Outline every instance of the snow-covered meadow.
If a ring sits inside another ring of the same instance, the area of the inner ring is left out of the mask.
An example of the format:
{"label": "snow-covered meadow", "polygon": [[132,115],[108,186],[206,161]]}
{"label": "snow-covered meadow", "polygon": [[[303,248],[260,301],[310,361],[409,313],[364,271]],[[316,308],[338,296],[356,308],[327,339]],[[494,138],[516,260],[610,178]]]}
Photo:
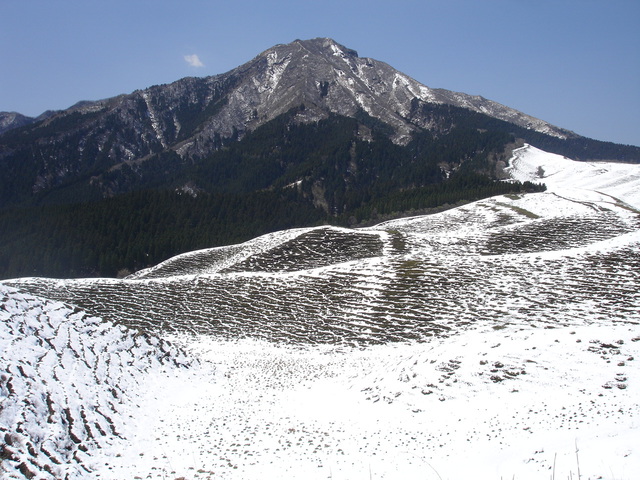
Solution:
{"label": "snow-covered meadow", "polygon": [[[510,167],[512,178],[545,182],[549,190],[539,194],[495,197],[430,216],[397,220],[359,231],[321,228],[276,233],[241,245],[186,254],[124,280],[73,280],[21,279],[3,282],[2,376],[0,427],[14,444],[2,457],[3,476],[22,479],[25,466],[42,478],[59,478],[44,468],[63,470],[72,478],[243,479],[286,478],[369,479],[636,478],[640,469],[640,326],[640,166],[608,163],[578,163],[527,146],[516,151]],[[96,372],[107,349],[114,373],[51,377],[54,372]],[[109,418],[118,428],[118,436],[109,435],[102,405],[110,405]],[[77,412],[75,423],[50,413],[66,411]],[[44,358],[66,358],[59,366],[40,361]],[[43,456],[43,449],[54,452],[59,465]],[[105,345],[96,331],[112,331]],[[96,316],[124,326],[96,322]],[[135,341],[145,348],[133,355]],[[108,389],[117,384],[117,397]]]}

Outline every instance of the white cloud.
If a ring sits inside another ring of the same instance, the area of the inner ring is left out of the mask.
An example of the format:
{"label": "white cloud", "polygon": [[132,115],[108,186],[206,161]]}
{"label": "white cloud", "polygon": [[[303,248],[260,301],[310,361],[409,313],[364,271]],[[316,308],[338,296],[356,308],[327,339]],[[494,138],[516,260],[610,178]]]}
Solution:
{"label": "white cloud", "polygon": [[190,55],[185,55],[184,57],[185,61],[190,65],[188,66],[197,67],[204,67],[204,65],[200,59],[199,58],[197,54],[194,54]]}

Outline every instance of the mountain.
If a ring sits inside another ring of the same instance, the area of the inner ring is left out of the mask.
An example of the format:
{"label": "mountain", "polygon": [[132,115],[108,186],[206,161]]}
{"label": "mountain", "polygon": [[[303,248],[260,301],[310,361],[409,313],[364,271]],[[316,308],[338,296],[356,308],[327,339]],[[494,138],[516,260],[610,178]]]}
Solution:
{"label": "mountain", "polygon": [[[440,133],[450,130],[456,121],[430,109],[434,106],[450,106],[464,109],[557,139],[577,140],[580,136],[481,97],[426,87],[382,62],[358,57],[357,53],[329,39],[315,39],[274,46],[243,65],[225,74],[203,78],[186,78],[175,82],[96,102],[81,102],[44,120],[3,138],[0,145],[3,161],[8,167],[19,159],[34,162],[27,187],[30,192],[41,192],[58,185],[80,180],[89,175],[91,186],[104,182],[108,172],[129,167],[135,172],[145,174],[140,166],[158,153],[175,153],[173,169],[179,169],[182,163],[200,160],[218,150],[227,139],[235,140],[296,108],[293,122],[309,124],[336,115],[353,118],[365,115],[385,125],[389,137],[397,144],[407,145],[415,134],[425,130]],[[631,150],[629,160],[640,161],[637,147]],[[362,139],[370,137],[364,124],[359,133]],[[587,150],[585,159],[599,154]],[[109,193],[109,188],[102,184],[102,194]]]}
{"label": "mountain", "polygon": [[1,465],[6,478],[56,478],[111,479],[134,478],[254,479],[263,478],[544,478],[554,473],[560,478],[633,478],[640,467],[638,443],[640,330],[640,165],[574,161],[526,145],[513,151],[505,171],[513,180],[545,180],[546,192],[498,195],[433,214],[396,219],[360,229],[319,226],[273,232],[239,244],[188,252],[122,279],[70,279],[24,278],[0,282],[0,406],[0,430],[5,437]]}
{"label": "mountain", "polygon": [[0,134],[10,130],[31,124],[37,122],[42,121],[57,113],[54,111],[46,111],[37,117],[29,117],[16,112],[0,112]]}
{"label": "mountain", "polygon": [[109,275],[150,266],[177,253],[205,247],[239,242],[273,230],[326,223],[352,226],[501,193],[543,189],[540,185],[497,184],[512,150],[526,142],[544,150],[583,160],[593,159],[640,162],[640,148],[587,139],[481,97],[426,87],[382,62],[363,57],[332,40],[321,38],[275,46],[229,72],[207,78],[189,78],[100,101],[84,102],[0,135],[0,232],[0,277],[40,274],[54,276]]}
{"label": "mountain", "polygon": [[16,112],[0,112],[0,134],[1,134],[9,130],[33,123],[35,120],[34,118],[25,116]]}

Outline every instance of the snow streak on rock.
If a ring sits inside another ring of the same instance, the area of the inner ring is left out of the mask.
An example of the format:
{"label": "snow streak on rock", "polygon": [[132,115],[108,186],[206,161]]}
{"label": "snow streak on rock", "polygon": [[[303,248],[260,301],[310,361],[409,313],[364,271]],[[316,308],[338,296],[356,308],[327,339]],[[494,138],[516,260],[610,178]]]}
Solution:
{"label": "snow streak on rock", "polygon": [[140,395],[139,382],[152,370],[171,370],[193,363],[167,342],[106,322],[63,304],[20,293],[0,285],[0,434],[2,439],[0,473],[1,478],[76,479],[86,478],[95,467],[91,454],[102,448],[124,449],[131,415],[135,411],[136,397]]}

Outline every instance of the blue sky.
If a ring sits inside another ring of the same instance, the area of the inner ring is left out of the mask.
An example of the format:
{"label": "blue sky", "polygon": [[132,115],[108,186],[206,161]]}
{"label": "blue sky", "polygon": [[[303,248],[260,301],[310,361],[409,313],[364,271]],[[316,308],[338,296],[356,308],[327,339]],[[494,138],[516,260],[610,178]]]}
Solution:
{"label": "blue sky", "polygon": [[225,72],[249,60],[274,44],[317,37],[330,37],[364,56],[382,60],[430,87],[441,88],[484,96],[574,132],[597,139],[640,145],[640,0],[367,0],[277,1],[131,0],[0,0],[0,111],[16,111],[33,117],[48,109],[63,109],[81,100],[96,100],[189,76],[205,76]]}

